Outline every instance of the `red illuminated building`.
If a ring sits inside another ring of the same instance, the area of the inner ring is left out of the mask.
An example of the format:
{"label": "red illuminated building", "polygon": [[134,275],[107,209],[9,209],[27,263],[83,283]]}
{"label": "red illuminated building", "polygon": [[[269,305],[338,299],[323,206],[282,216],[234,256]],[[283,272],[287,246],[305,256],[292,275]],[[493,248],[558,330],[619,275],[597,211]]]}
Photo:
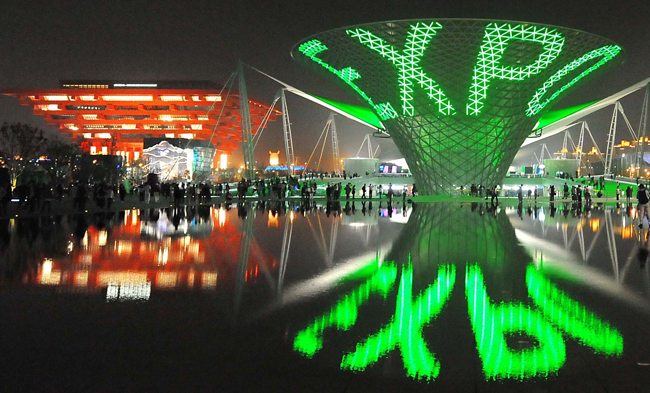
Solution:
{"label": "red illuminated building", "polygon": [[[32,107],[36,115],[43,116],[48,124],[56,125],[62,133],[68,134],[79,143],[83,151],[91,154],[116,155],[123,156],[128,163],[142,156],[144,138],[176,138],[209,140],[214,132],[212,140],[217,152],[216,159],[221,154],[229,154],[238,147],[242,139],[238,92],[232,91],[227,96],[227,88],[223,90],[211,81],[167,81],[145,82],[93,81],[61,81],[60,89],[4,90],[2,94],[17,97],[23,105]],[[249,99],[253,134],[257,130],[269,108],[264,104]],[[275,110],[268,120],[273,121],[281,112]]]}

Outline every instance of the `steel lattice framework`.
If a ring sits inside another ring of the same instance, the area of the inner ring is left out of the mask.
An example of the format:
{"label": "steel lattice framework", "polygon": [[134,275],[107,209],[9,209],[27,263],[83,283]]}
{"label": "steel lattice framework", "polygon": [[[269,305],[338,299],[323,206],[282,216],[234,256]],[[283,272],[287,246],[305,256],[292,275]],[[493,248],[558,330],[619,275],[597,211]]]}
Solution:
{"label": "steel lattice framework", "polygon": [[491,186],[499,183],[519,148],[534,127],[538,119],[572,89],[603,70],[620,63],[624,57],[621,47],[602,37],[573,29],[520,22],[454,19],[381,22],[333,30],[309,37],[295,46],[292,52],[294,58],[313,69],[332,77],[355,91],[379,116],[407,161],[423,192],[434,194],[448,194],[461,185],[478,184]]}

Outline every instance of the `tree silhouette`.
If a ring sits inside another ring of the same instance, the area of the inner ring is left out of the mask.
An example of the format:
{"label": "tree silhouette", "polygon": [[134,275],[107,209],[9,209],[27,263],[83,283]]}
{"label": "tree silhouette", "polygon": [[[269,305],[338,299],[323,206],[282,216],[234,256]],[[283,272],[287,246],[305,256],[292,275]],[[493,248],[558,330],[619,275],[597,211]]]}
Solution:
{"label": "tree silhouette", "polygon": [[0,156],[4,158],[5,165],[9,170],[11,175],[12,181],[18,178],[29,165],[43,153],[44,145],[47,139],[44,135],[44,131],[38,128],[25,124],[18,123],[10,124],[6,122],[0,127]]}
{"label": "tree silhouette", "polygon": [[55,184],[62,183],[67,179],[71,179],[74,170],[76,159],[81,153],[80,148],[74,143],[69,142],[56,138],[48,141],[44,147],[44,155],[48,157],[48,162],[41,165],[49,174],[52,180]]}

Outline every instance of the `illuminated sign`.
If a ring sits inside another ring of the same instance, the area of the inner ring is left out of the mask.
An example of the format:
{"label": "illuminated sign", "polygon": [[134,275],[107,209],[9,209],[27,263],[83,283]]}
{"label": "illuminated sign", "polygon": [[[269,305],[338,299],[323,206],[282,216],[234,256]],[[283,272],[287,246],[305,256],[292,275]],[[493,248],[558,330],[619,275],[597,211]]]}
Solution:
{"label": "illuminated sign", "polygon": [[[489,298],[480,266],[467,264],[465,274],[465,291],[469,317],[485,379],[511,379],[520,380],[557,373],[566,362],[566,349],[563,333],[600,354],[611,356],[621,356],[623,352],[623,338],[618,331],[558,288],[531,265],[526,272],[526,285],[534,306],[518,302],[496,303]],[[395,349],[399,349],[408,376],[415,379],[434,380],[444,368],[429,348],[422,334],[422,329],[436,318],[453,292],[456,281],[455,265],[440,265],[434,282],[418,294],[413,294],[413,270],[410,261],[401,270],[394,313],[390,320],[367,338],[357,343],[355,349],[343,354],[340,366],[343,370],[363,371]],[[359,309],[372,296],[379,295],[385,299],[395,286],[398,270],[394,262],[385,262],[374,274],[356,289],[345,295],[327,312],[297,334],[294,340],[294,350],[311,359],[324,347],[324,331],[331,328],[347,332],[357,321]],[[522,334],[536,339],[531,347],[516,349],[507,346],[506,338],[513,334]]]}
{"label": "illuminated sign", "polygon": [[[540,73],[551,65],[563,50],[566,38],[557,29],[529,24],[489,23],[484,29],[483,39],[477,55],[465,111],[468,116],[478,116],[482,111],[492,80],[522,81]],[[428,47],[443,25],[437,22],[418,22],[410,25],[402,51],[396,48],[385,40],[372,32],[363,28],[347,29],[346,34],[390,62],[397,71],[402,116],[411,117],[415,115],[413,93],[416,86],[424,90],[429,99],[436,104],[440,115],[449,116],[457,113],[443,89],[422,67],[421,62]],[[530,117],[537,113],[571,86],[618,55],[622,49],[617,45],[608,45],[591,51],[572,61],[556,72],[539,88],[530,102],[526,115]],[[373,107],[383,121],[399,116],[389,103],[375,104],[372,98],[353,81],[361,78],[360,72],[351,67],[338,70],[317,55],[330,49],[319,39],[312,39],[300,45],[298,51],[337,76],[351,87],[367,102]],[[542,52],[529,64],[515,66],[502,63],[502,58],[511,41],[521,41],[542,45]],[[541,103],[541,98],[554,84],[586,62],[595,58],[601,59],[552,94],[547,100]]]}
{"label": "illuminated sign", "polygon": [[396,174],[401,173],[401,169],[398,165],[390,164],[380,164],[378,167],[379,173],[386,174]]}
{"label": "illuminated sign", "polygon": [[623,62],[623,49],[611,41],[599,36],[567,28],[531,23],[469,19],[437,19],[433,20],[403,20],[372,23],[325,31],[298,43],[291,54],[295,59],[322,74],[333,75],[356,93],[375,112],[403,155],[421,192],[428,194],[454,194],[458,185],[482,184],[489,185],[499,184],[524,140],[531,135],[539,118],[565,95],[603,69]]}
{"label": "illuminated sign", "polygon": [[346,30],[347,34],[359,40],[360,43],[377,52],[390,61],[398,70],[398,79],[403,115],[408,116],[414,116],[414,108],[412,104],[413,85],[416,84],[425,90],[429,98],[438,105],[438,111],[444,115],[454,115],[455,111],[449,100],[438,84],[422,70],[420,63],[426,49],[438,30],[443,26],[437,22],[427,23],[419,23],[411,25],[404,48],[401,54],[392,46],[382,39],[367,30],[362,29]]}

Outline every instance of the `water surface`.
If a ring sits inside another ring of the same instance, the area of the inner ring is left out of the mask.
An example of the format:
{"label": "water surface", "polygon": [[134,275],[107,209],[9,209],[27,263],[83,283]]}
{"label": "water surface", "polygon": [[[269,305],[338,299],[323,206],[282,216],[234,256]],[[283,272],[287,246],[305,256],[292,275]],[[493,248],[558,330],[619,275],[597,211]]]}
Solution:
{"label": "water surface", "polygon": [[359,203],[309,208],[277,203],[139,210],[116,213],[13,219],[0,223],[2,282],[0,289],[2,387],[6,390],[111,391],[115,390],[312,391],[391,391],[443,389],[461,391],[643,391],[649,382],[650,277],[646,263],[649,232],[633,223],[634,207],[618,205],[576,209],[564,204],[493,207],[489,204],[433,203],[411,206]]}

